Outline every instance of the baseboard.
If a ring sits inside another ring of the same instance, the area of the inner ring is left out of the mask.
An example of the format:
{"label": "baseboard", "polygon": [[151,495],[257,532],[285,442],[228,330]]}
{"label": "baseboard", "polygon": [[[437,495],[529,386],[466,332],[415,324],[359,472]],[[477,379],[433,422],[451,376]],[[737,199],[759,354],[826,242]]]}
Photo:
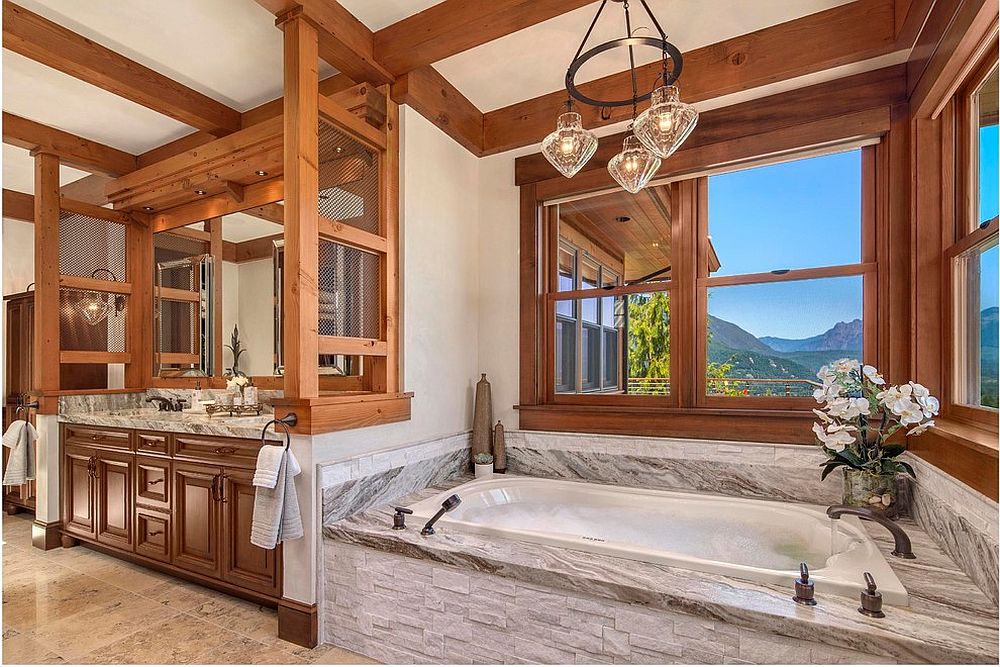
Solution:
{"label": "baseboard", "polygon": [[318,608],[316,604],[311,605],[284,598],[278,601],[278,637],[286,641],[308,648],[316,647],[318,643]]}
{"label": "baseboard", "polygon": [[61,547],[61,522],[52,522],[46,523],[37,519],[32,522],[31,532],[32,544],[36,548],[43,550],[49,550]]}

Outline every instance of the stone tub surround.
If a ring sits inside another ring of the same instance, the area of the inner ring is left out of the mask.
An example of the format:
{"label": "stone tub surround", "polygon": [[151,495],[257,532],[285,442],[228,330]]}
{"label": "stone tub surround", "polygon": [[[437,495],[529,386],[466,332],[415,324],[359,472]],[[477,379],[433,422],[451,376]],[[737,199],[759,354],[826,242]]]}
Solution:
{"label": "stone tub surround", "polygon": [[911,513],[917,522],[985,593],[996,604],[998,600],[998,532],[1000,528],[1000,515],[997,503],[915,456],[907,455],[907,460],[915,468],[916,478],[911,484]]}
{"label": "stone tub surround", "polygon": [[842,501],[842,475],[839,470],[820,482],[820,465],[826,458],[818,447],[740,442],[511,430],[506,435],[509,471],[516,474],[565,479],[575,479],[652,489],[689,490],[740,496],[830,505]]}
{"label": "stone tub surround", "polygon": [[322,492],[322,508],[323,526],[372,507],[385,504],[392,500],[445,481],[468,471],[472,433],[468,431],[441,438],[377,452],[334,463],[319,465],[318,485]]}
{"label": "stone tub surround", "polygon": [[[912,596],[910,607],[886,607],[886,619],[869,619],[857,613],[858,600],[826,595],[817,607],[805,608],[790,602],[791,588],[756,584],[726,577],[546,546],[442,530],[427,539],[412,527],[404,531],[391,530],[391,506],[366,511],[325,527],[323,621],[326,641],[389,662],[697,662],[874,662],[997,663],[997,609],[916,524],[904,522],[918,556],[913,562],[886,557]],[[465,478],[397,500],[394,504],[410,504],[456,485]],[[892,550],[892,541],[876,526],[869,529],[885,554]]]}

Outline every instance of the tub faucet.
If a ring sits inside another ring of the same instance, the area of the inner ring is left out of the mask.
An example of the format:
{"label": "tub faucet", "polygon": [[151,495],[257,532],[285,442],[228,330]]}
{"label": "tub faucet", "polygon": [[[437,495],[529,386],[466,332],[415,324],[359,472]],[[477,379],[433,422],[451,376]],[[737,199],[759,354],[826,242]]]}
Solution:
{"label": "tub faucet", "polygon": [[146,403],[156,403],[158,411],[173,412],[182,412],[186,403],[181,399],[172,400],[169,398],[158,396],[151,396],[146,398]]}
{"label": "tub faucet", "polygon": [[425,525],[420,532],[421,535],[427,536],[435,533],[434,524],[447,512],[455,508],[461,504],[461,499],[457,494],[453,494],[446,499],[442,504],[441,508],[437,512]]}
{"label": "tub faucet", "polygon": [[912,552],[911,542],[907,534],[898,524],[878,513],[868,508],[859,508],[842,505],[835,505],[827,508],[827,515],[832,519],[838,519],[844,515],[852,515],[878,523],[890,531],[895,541],[895,546],[891,554],[896,557],[906,559],[913,559],[917,558]]}

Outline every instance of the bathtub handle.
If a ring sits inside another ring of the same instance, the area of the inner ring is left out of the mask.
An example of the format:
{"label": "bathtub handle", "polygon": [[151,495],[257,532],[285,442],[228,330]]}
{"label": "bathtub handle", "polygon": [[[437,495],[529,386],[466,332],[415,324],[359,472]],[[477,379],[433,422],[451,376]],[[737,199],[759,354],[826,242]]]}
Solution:
{"label": "bathtub handle", "polygon": [[393,524],[392,528],[395,530],[402,530],[406,528],[405,523],[405,515],[412,514],[413,510],[405,507],[395,507],[395,514],[393,518]]}
{"label": "bathtub handle", "polygon": [[798,604],[812,606],[816,605],[814,584],[809,578],[809,571],[806,562],[800,563],[800,577],[795,581],[794,586],[795,594],[792,599]]}

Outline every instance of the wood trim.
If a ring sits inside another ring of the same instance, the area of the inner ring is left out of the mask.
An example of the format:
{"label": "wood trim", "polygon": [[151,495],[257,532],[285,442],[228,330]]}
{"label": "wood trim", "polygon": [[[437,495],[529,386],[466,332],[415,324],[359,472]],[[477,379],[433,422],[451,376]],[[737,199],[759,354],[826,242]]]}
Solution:
{"label": "wood trim", "polygon": [[374,339],[319,335],[318,340],[318,354],[337,354],[365,356],[386,356],[388,351],[386,342]]}
{"label": "wood trim", "polygon": [[62,534],[61,529],[61,521],[44,522],[36,518],[32,523],[31,528],[31,543],[33,547],[46,551],[62,546],[61,539]]}
{"label": "wood trim", "polygon": [[318,646],[318,604],[307,604],[286,598],[278,600],[278,637],[290,643],[309,648]]}
{"label": "wood trim", "polygon": [[412,394],[379,394],[362,393],[350,395],[325,397],[304,401],[288,398],[274,399],[275,415],[278,419],[295,412],[299,423],[292,429],[293,433],[311,435],[366,427],[409,420],[411,415],[411,405]]}
{"label": "wood trim", "polygon": [[135,221],[133,217],[127,213],[85,202],[73,200],[60,196],[59,205],[61,210],[107,221],[125,225],[129,224]]}
{"label": "wood trim", "polygon": [[541,272],[539,263],[541,252],[541,226],[535,184],[528,184],[520,188],[519,245],[519,405],[536,405],[544,394],[539,392],[540,375],[538,362],[542,349],[539,338],[540,324],[543,320],[542,301],[539,296],[542,292]]}
{"label": "wood trim", "polygon": [[157,298],[172,301],[179,301],[197,303],[200,301],[200,292],[175,288],[159,287],[153,289]]}
{"label": "wood trim", "polygon": [[205,221],[205,230],[210,233],[209,252],[213,260],[213,266],[215,289],[213,289],[213,354],[215,359],[212,376],[222,377],[224,368],[223,341],[223,297],[225,286],[222,266],[223,260],[223,218],[215,217]]}
{"label": "wood trim", "polygon": [[3,196],[3,217],[30,223],[34,223],[34,197],[31,195],[11,190],[4,188],[2,192]]}
{"label": "wood trim", "polygon": [[133,291],[131,283],[94,278],[66,275],[60,275],[59,280],[60,287],[106,293],[123,294],[131,295]]}
{"label": "wood trim", "polygon": [[[35,227],[34,258],[35,287],[33,391],[51,391],[61,389],[59,359],[53,352],[60,349],[59,277],[60,220],[59,165],[58,156],[46,153],[35,153],[34,211]],[[43,412],[49,405],[43,405],[39,412]]]}
{"label": "wood trim", "polygon": [[153,293],[153,234],[149,226],[129,225],[126,229],[126,255],[128,279],[133,288],[129,301],[129,308],[126,333],[126,349],[134,354],[134,361],[125,366],[125,385],[131,387],[148,387],[152,378],[153,324],[153,310],[154,306]]}
{"label": "wood trim", "polygon": [[100,174],[92,174],[62,186],[59,190],[64,197],[93,204],[103,205],[109,202],[106,194],[106,188],[113,178]]}
{"label": "wood trim", "polygon": [[118,363],[127,364],[132,362],[132,354],[128,352],[119,353],[115,352],[62,350],[58,358],[59,364],[107,364]]}
{"label": "wood trim", "polygon": [[[890,53],[895,49],[893,0],[856,0],[846,4],[685,53],[681,91],[684,102],[695,103]],[[564,90],[557,91],[486,113],[484,119],[484,154],[489,155],[537,143],[553,129],[554,120],[563,108],[566,95]],[[627,98],[631,96],[631,80],[627,70],[580,86],[582,91],[591,95]],[[622,106],[603,117],[601,109],[582,106],[577,109],[583,117],[583,126],[592,129],[627,120],[632,109]],[[656,62],[637,68],[639,89],[650,90],[662,66]],[[801,44],[810,44],[808,49],[802,50]]]}
{"label": "wood trim", "polygon": [[919,436],[907,439],[908,450],[917,456],[990,498],[998,501],[998,472],[1000,468],[998,464],[997,437],[996,433],[945,419],[936,419],[936,427]]}
{"label": "wood trim", "polygon": [[[778,130],[862,110],[880,108],[906,101],[906,66],[901,64],[744,102],[707,111],[700,114],[696,129],[683,145],[680,151]],[[515,184],[520,185],[549,179],[560,175],[540,153],[515,158]],[[585,166],[583,171],[606,169],[608,161],[619,152],[626,133],[621,132],[600,138],[599,149]]]}
{"label": "wood trim", "polygon": [[339,130],[368,147],[376,151],[384,150],[386,146],[386,137],[384,132],[371,126],[329,98],[316,96],[320,117],[330,120]]}
{"label": "wood trim", "polygon": [[3,0],[3,47],[17,53],[196,128],[215,134],[223,134],[240,129],[239,112],[165,76],[11,2]]}
{"label": "wood trim", "polygon": [[350,246],[361,250],[383,254],[388,250],[388,242],[386,238],[363,230],[345,223],[328,219],[320,215],[318,219],[318,234],[322,237],[344,245]]}
{"label": "wood trim", "polygon": [[157,356],[160,364],[196,364],[200,363],[200,354],[180,353],[160,353],[155,356]]}
{"label": "wood trim", "polygon": [[430,65],[424,65],[399,77],[392,85],[391,94],[393,100],[399,104],[405,104],[415,110],[464,147],[478,157],[484,156],[484,114],[467,98],[435,69]]}
{"label": "wood trim", "polygon": [[745,274],[729,276],[699,277],[697,282],[699,287],[714,287],[807,280],[821,278],[861,275],[876,272],[877,264],[873,261],[866,263],[792,270],[779,274],[769,272],[753,274]]}
{"label": "wood trim", "polygon": [[2,119],[4,143],[20,147],[29,151],[41,150],[59,155],[61,163],[79,169],[114,177],[133,171],[137,168],[137,157],[126,152],[7,112],[3,112]]}
{"label": "wood trim", "polygon": [[196,201],[170,208],[150,216],[150,226],[156,233],[181,227],[208,219],[242,211],[246,206],[259,206],[282,200],[284,196],[284,178],[278,177],[249,185],[244,188],[244,202],[236,203],[229,196],[222,194],[204,197]]}
{"label": "wood trim", "polygon": [[592,288],[576,290],[549,292],[545,294],[545,300],[554,302],[574,299],[597,298],[619,296],[631,294],[640,294],[664,292],[668,292],[676,287],[671,280],[658,282],[639,283],[611,288]]}

